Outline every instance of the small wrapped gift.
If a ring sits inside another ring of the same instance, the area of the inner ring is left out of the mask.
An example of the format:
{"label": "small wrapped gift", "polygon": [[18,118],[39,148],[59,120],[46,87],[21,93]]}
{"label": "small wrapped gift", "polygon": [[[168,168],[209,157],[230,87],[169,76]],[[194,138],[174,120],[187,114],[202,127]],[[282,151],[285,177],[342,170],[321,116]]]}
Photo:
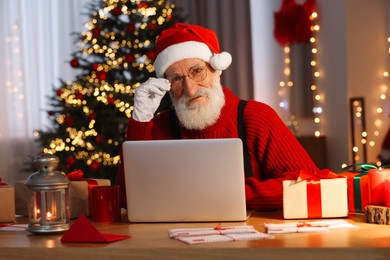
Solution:
{"label": "small wrapped gift", "polygon": [[336,174],[329,170],[325,169],[315,173],[311,173],[305,170],[301,170],[300,174],[297,180],[287,180],[283,181],[283,211],[285,219],[323,218],[344,217],[348,216],[347,178]]}
{"label": "small wrapped gift", "polygon": [[1,182],[1,177],[0,180],[0,223],[15,223],[15,192],[14,187],[10,186],[5,183]]}
{"label": "small wrapped gift", "polygon": [[80,170],[66,174],[70,181],[71,179],[70,190],[70,206],[71,218],[76,218],[82,215],[90,216],[90,200],[91,196],[90,196],[92,188],[96,186],[110,186],[111,184],[110,180],[106,179],[87,179],[83,177],[83,172]]}
{"label": "small wrapped gift", "polygon": [[[361,164],[355,165],[350,165],[344,168],[345,172],[339,174],[347,177],[348,189],[348,203],[350,212],[356,212],[363,213],[365,208],[368,203],[369,199],[369,179],[367,173],[370,168],[371,170],[371,165]],[[356,167],[358,169],[352,169]]]}

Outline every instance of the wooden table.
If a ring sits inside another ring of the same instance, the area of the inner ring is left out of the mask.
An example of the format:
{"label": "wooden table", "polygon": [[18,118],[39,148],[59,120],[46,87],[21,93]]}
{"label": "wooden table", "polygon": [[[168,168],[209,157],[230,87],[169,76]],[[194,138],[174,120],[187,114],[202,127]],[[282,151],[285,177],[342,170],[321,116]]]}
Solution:
{"label": "wooden table", "polygon": [[[276,234],[274,239],[228,242],[190,245],[168,238],[167,230],[171,228],[202,227],[214,227],[217,223],[168,223],[138,224],[129,223],[124,220],[120,223],[93,223],[103,233],[131,235],[132,238],[108,244],[88,243],[60,243],[61,234],[53,235],[32,235],[28,231],[8,232],[0,232],[0,259],[69,259],[73,260],[80,259],[86,260],[107,259],[129,259],[133,257],[137,259],[267,259],[332,259],[390,259],[390,225],[380,225],[364,223],[364,214],[352,214],[346,220],[360,227],[359,229],[349,230],[334,230],[324,233],[308,233]],[[264,232],[263,223],[295,222],[298,220],[283,220],[281,212],[256,212],[245,222],[236,222],[222,223],[222,226],[229,226],[246,224],[252,225],[258,230]]]}

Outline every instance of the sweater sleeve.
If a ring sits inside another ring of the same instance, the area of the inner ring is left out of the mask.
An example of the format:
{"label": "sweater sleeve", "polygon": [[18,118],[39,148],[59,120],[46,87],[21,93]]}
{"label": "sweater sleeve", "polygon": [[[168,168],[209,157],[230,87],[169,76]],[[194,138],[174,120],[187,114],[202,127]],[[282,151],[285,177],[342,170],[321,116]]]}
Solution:
{"label": "sweater sleeve", "polygon": [[256,102],[248,103],[245,113],[245,123],[247,130],[248,149],[250,154],[253,171],[253,177],[247,178],[245,186],[247,204],[248,208],[257,209],[278,209],[282,208],[282,194],[283,196],[282,185],[283,180],[292,179],[296,179],[301,169],[305,169],[312,172],[318,171],[318,168],[301,145],[296,138],[272,108],[262,103]]}

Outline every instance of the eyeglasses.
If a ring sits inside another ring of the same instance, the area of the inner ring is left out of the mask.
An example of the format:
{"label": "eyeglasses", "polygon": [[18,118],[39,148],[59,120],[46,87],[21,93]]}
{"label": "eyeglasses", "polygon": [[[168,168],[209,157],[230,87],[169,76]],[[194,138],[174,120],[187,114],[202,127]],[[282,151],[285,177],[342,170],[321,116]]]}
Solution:
{"label": "eyeglasses", "polygon": [[190,68],[187,74],[188,75],[180,75],[174,74],[170,76],[167,77],[167,78],[171,85],[171,88],[180,88],[185,77],[187,77],[191,79],[195,82],[200,82],[206,79],[207,75],[207,66],[206,66],[197,65],[191,68]]}

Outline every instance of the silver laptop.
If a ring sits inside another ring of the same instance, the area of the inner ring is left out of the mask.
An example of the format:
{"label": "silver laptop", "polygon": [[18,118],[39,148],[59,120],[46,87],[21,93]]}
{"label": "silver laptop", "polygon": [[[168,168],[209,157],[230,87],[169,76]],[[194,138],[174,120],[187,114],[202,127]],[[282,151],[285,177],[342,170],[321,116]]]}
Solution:
{"label": "silver laptop", "polygon": [[246,213],[242,143],[240,139],[199,139],[197,140],[170,140],[148,141],[127,141],[123,143],[123,152],[128,213],[129,222],[197,222],[242,221],[246,219]]}

